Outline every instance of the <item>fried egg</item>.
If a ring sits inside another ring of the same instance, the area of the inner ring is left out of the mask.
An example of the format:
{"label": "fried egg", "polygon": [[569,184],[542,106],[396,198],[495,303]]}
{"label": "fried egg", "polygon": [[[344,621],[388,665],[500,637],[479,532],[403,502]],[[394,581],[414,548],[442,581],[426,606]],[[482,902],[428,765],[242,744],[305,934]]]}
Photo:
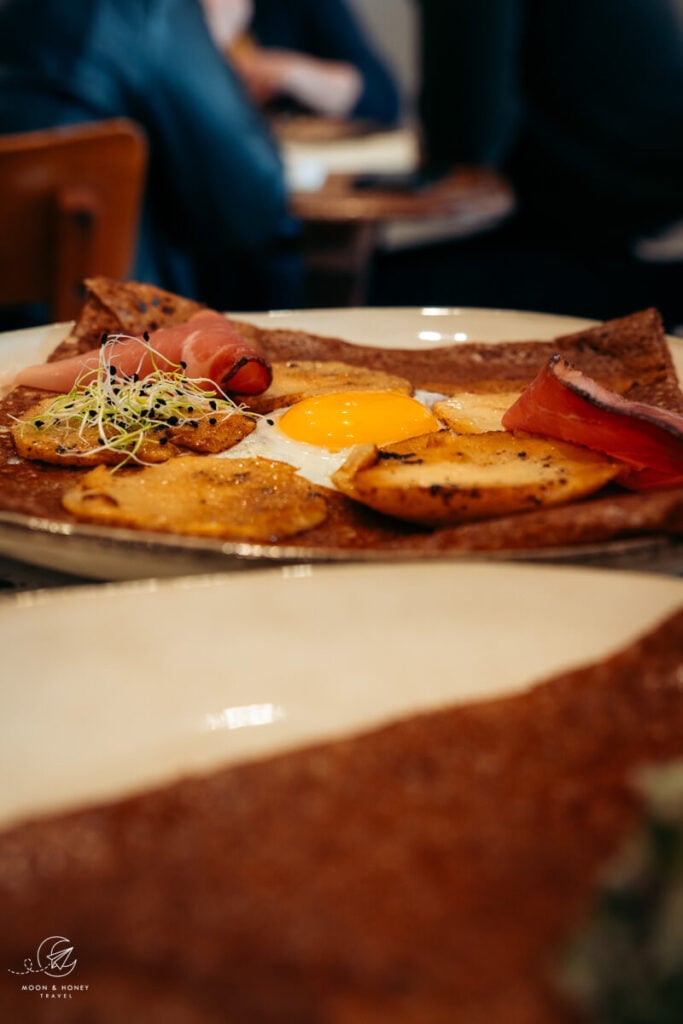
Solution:
{"label": "fried egg", "polygon": [[221,457],[234,458],[262,457],[284,462],[296,468],[299,474],[314,484],[332,487],[331,476],[344,462],[354,445],[372,443],[381,445],[436,431],[441,426],[431,410],[433,402],[444,396],[419,391],[412,397],[396,392],[375,392],[345,391],[310,397],[260,419],[255,430],[232,448],[222,453]]}

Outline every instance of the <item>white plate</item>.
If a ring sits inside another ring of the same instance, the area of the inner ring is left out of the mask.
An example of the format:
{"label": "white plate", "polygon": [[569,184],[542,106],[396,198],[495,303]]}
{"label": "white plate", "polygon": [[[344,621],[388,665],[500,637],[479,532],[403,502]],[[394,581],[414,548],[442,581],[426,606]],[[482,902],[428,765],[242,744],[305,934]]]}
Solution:
{"label": "white plate", "polygon": [[[374,560],[392,559],[387,553],[310,549],[304,546],[278,547],[200,539],[61,523],[22,515],[0,512],[0,554],[37,566],[92,579],[121,580],[211,572],[280,562]],[[436,308],[307,310],[252,314],[240,313],[235,316],[263,327],[301,329],[362,344],[391,348],[413,349],[471,341],[497,342],[523,340],[545,340],[591,326],[594,321],[537,313],[514,311],[440,307]],[[566,561],[634,568],[646,567],[668,571],[683,571],[683,553],[665,539],[646,539],[589,547],[504,553],[495,557]],[[19,367],[43,360],[67,331],[65,324],[0,335],[0,384],[8,382]],[[669,339],[679,375],[683,380],[683,340]]]}
{"label": "white plate", "polygon": [[169,581],[76,588],[0,599],[0,642],[3,652],[3,684],[0,694],[0,824],[134,792],[190,774],[373,728],[384,722],[446,705],[514,693],[562,670],[606,657],[683,605],[683,579],[565,567],[450,563],[403,566],[310,566]]}

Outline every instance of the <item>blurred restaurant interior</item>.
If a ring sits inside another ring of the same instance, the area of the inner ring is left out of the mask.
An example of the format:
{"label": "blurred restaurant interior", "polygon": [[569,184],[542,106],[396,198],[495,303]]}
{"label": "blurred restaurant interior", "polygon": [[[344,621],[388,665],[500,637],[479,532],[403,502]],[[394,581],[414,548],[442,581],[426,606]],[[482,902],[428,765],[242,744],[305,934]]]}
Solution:
{"label": "blurred restaurant interior", "polygon": [[[615,28],[608,5],[576,4],[569,15],[560,5],[488,0],[477,9],[430,0],[356,0],[328,5],[298,2],[288,12],[274,0],[258,0],[254,15],[245,0],[203,0],[214,46],[232,71],[225,78],[197,24],[198,2],[176,24],[204,62],[203,82],[185,70],[165,79],[150,57],[132,55],[135,76],[116,66],[117,48],[134,46],[105,11],[88,26],[80,5],[55,29],[50,3],[37,4],[47,27],[26,43],[26,5],[4,0],[0,46],[0,155],[3,280],[0,284],[0,314],[5,327],[56,320],[77,307],[80,280],[95,274],[148,281],[225,310],[359,306],[428,306],[526,309],[603,319],[655,305],[674,334],[683,322],[680,281],[683,262],[681,0],[654,5],[628,3]],[[132,121],[147,152],[127,170],[102,150],[102,174],[60,138],[29,139],[22,130],[74,132],[81,123],[123,118]],[[86,65],[97,58],[98,32],[110,32],[111,52],[96,73]],[[291,64],[289,55],[308,45],[318,66]],[[170,63],[191,59],[181,49],[170,51]],[[115,188],[129,178],[127,199]],[[73,289],[65,307],[62,289]]]}

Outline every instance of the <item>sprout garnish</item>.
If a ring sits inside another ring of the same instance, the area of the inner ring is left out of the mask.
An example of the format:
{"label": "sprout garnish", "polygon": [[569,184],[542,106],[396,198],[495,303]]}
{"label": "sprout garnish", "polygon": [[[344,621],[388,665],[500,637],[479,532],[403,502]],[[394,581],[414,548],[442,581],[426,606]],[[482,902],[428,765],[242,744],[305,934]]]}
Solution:
{"label": "sprout garnish", "polygon": [[[79,437],[83,437],[85,428],[97,428],[97,445],[74,454],[85,456],[104,450],[120,453],[125,456],[121,464],[131,461],[146,464],[138,453],[150,430],[158,435],[161,443],[166,443],[168,429],[187,426],[197,427],[199,422],[239,412],[251,416],[255,415],[232,401],[216,383],[206,378],[191,379],[186,376],[184,363],[174,364],[148,342],[125,334],[103,335],[97,370],[87,370],[67,394],[58,396],[33,419],[21,421],[41,432],[60,425],[78,426]],[[122,340],[135,340],[152,356],[153,370],[141,378],[137,371],[130,374],[121,373],[111,361],[112,345]]]}

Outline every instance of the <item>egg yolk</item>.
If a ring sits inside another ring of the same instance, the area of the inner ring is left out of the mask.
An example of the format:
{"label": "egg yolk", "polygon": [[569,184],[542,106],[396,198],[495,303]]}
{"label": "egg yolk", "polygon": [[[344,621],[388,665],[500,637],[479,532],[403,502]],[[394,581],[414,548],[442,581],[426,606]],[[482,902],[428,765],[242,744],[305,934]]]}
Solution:
{"label": "egg yolk", "polygon": [[279,420],[279,428],[290,438],[336,451],[361,443],[385,444],[436,431],[440,427],[434,415],[415,399],[398,392],[351,392],[315,396],[301,401],[289,409]]}

